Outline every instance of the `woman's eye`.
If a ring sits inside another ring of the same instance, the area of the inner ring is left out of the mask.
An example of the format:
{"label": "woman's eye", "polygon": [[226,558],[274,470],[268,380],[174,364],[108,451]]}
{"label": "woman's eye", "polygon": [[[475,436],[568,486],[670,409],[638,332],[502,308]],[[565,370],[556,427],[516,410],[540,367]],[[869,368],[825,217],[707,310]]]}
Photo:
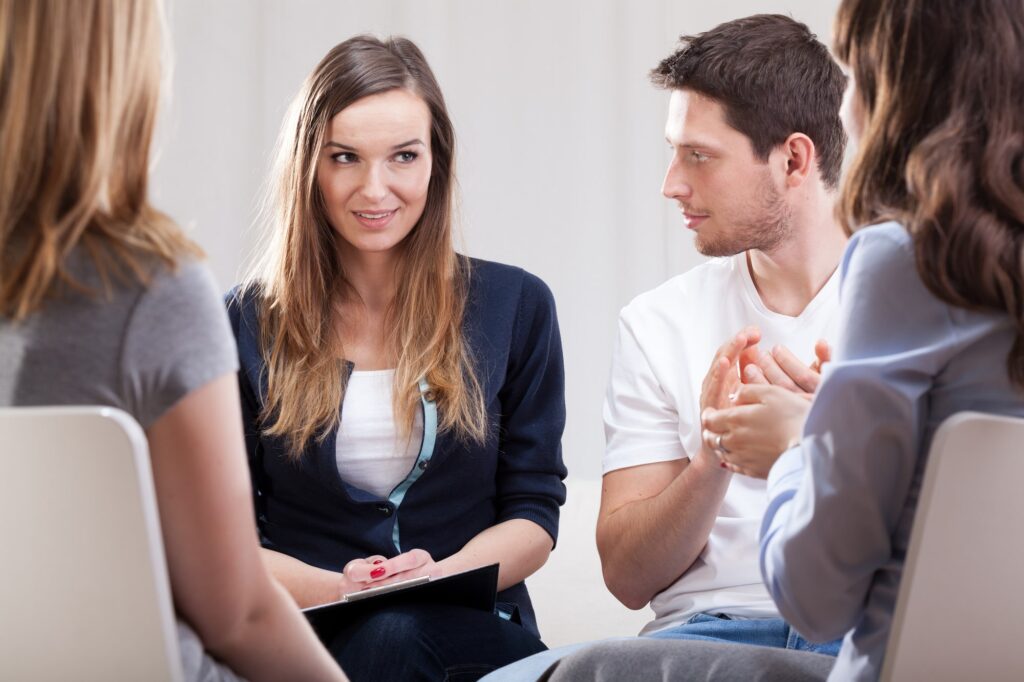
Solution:
{"label": "woman's eye", "polygon": [[351,164],[357,161],[357,157],[353,153],[347,152],[340,152],[340,153],[332,155],[332,159],[337,163],[344,165]]}
{"label": "woman's eye", "polygon": [[415,152],[411,151],[401,151],[396,154],[395,159],[399,162],[405,164],[411,163],[417,159],[419,155]]}

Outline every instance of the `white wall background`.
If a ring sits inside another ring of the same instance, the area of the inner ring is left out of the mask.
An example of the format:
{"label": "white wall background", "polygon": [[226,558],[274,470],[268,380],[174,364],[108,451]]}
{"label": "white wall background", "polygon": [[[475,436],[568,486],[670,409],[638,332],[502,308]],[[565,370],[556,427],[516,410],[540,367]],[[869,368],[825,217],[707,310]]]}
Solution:
{"label": "white wall background", "polygon": [[[667,94],[648,85],[647,72],[674,49],[679,34],[700,32],[729,19],[761,12],[787,13],[802,21],[827,42],[837,0],[586,0],[377,0],[168,0],[175,63],[172,98],[160,124],[160,156],[154,179],[155,201],[188,229],[208,253],[213,270],[225,291],[236,279],[255,242],[252,223],[282,114],[303,79],[330,47],[356,33],[401,34],[415,40],[427,56],[446,95],[458,136],[464,249],[469,255],[520,265],[548,282],[557,301],[566,361],[568,422],[563,444],[570,475],[595,496],[604,442],[601,409],[618,310],[633,297],[701,261],[675,207],[658,192],[670,153],[662,135]],[[594,572],[592,506],[578,512],[578,547],[589,547],[590,572]],[[556,552],[544,575],[576,571],[575,557]],[[595,573],[587,579],[598,590],[589,599],[610,601]],[[635,632],[646,615],[636,614],[618,633]],[[595,620],[580,612],[574,627],[584,628]],[[550,585],[549,601],[558,599],[560,586]]]}

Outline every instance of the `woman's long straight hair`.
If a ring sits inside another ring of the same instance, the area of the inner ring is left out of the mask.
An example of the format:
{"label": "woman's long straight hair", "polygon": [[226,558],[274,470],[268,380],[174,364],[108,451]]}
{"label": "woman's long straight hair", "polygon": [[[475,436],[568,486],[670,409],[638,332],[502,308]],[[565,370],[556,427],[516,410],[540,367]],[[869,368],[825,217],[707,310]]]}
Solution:
{"label": "woman's long straight hair", "polygon": [[262,418],[266,435],[284,438],[291,457],[298,458],[312,439],[322,439],[340,420],[339,408],[344,394],[343,373],[344,352],[337,335],[339,299],[352,294],[317,180],[318,160],[332,117],[361,98],[403,88],[422,98],[430,110],[432,166],[425,211],[403,243],[396,276],[397,292],[386,316],[386,355],[396,366],[393,409],[402,434],[409,435],[418,409],[420,378],[426,378],[439,406],[440,428],[464,440],[481,441],[486,437],[487,418],[476,370],[461,329],[467,293],[468,262],[455,253],[452,242],[455,137],[441,91],[421,51],[408,39],[356,36],[334,47],[312,71],[293,103],[282,130],[274,184],[271,189],[267,243],[244,290],[258,296],[263,355],[267,368],[267,395]]}
{"label": "woman's long straight hair", "polygon": [[1005,312],[1016,323],[1017,335],[1006,362],[1012,383],[1024,388],[1024,4],[1019,0],[844,0],[834,25],[836,54],[850,66],[856,85],[856,105],[863,114],[862,140],[841,192],[840,210],[848,229],[889,219],[901,221],[913,235],[917,268],[928,289],[946,303],[964,308]]}
{"label": "woman's long straight hair", "polygon": [[134,275],[141,283],[148,280],[146,261],[155,256],[172,268],[182,253],[199,253],[170,220],[150,206],[147,193],[150,144],[160,95],[161,6],[154,0],[1,0],[0,5],[0,297],[0,314],[20,320],[40,306],[56,281],[77,285],[65,269],[67,255],[80,244],[91,254],[101,278],[109,285],[111,276]]}

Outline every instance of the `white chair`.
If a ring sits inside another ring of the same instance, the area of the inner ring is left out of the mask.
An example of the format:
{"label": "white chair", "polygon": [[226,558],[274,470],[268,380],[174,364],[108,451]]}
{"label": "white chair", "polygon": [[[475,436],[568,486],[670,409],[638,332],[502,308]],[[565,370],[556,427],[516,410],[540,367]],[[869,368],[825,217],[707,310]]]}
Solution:
{"label": "white chair", "polygon": [[1024,593],[1021,589],[1024,560],[1024,420],[965,412],[952,416],[936,432],[924,478],[882,673],[882,680],[989,680],[1024,680]]}
{"label": "white chair", "polygon": [[0,562],[0,680],[127,680],[178,681],[182,677],[177,636],[146,441],[143,431],[131,417],[116,409],[91,407],[0,408],[0,541],[4,545]]}

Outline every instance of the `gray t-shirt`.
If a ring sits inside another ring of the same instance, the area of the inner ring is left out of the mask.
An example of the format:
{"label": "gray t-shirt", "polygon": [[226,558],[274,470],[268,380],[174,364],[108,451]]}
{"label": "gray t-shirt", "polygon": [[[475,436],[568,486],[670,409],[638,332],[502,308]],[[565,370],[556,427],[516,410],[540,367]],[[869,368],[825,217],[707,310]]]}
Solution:
{"label": "gray t-shirt", "polygon": [[60,284],[60,293],[19,324],[0,316],[0,406],[100,405],[117,407],[132,415],[146,429],[185,395],[218,377],[238,369],[237,355],[226,312],[210,272],[196,260],[183,260],[174,273],[155,261],[150,266],[152,280],[147,288],[133,280],[113,281],[110,295],[103,295],[103,284],[90,258],[80,249],[73,252],[67,264],[75,279],[101,293],[92,297]]}
{"label": "gray t-shirt", "polygon": [[[216,378],[237,370],[238,358],[226,311],[210,272],[198,261],[185,258],[173,273],[155,259],[148,264],[152,279],[147,287],[132,279],[114,280],[108,295],[92,261],[80,248],[70,255],[67,266],[74,279],[99,293],[93,297],[62,284],[42,308],[18,324],[0,315],[0,406],[97,405],[118,407],[130,414],[146,429],[184,396]],[[191,682],[238,680],[229,670],[206,655],[194,632],[179,620],[178,631],[185,679]]]}

